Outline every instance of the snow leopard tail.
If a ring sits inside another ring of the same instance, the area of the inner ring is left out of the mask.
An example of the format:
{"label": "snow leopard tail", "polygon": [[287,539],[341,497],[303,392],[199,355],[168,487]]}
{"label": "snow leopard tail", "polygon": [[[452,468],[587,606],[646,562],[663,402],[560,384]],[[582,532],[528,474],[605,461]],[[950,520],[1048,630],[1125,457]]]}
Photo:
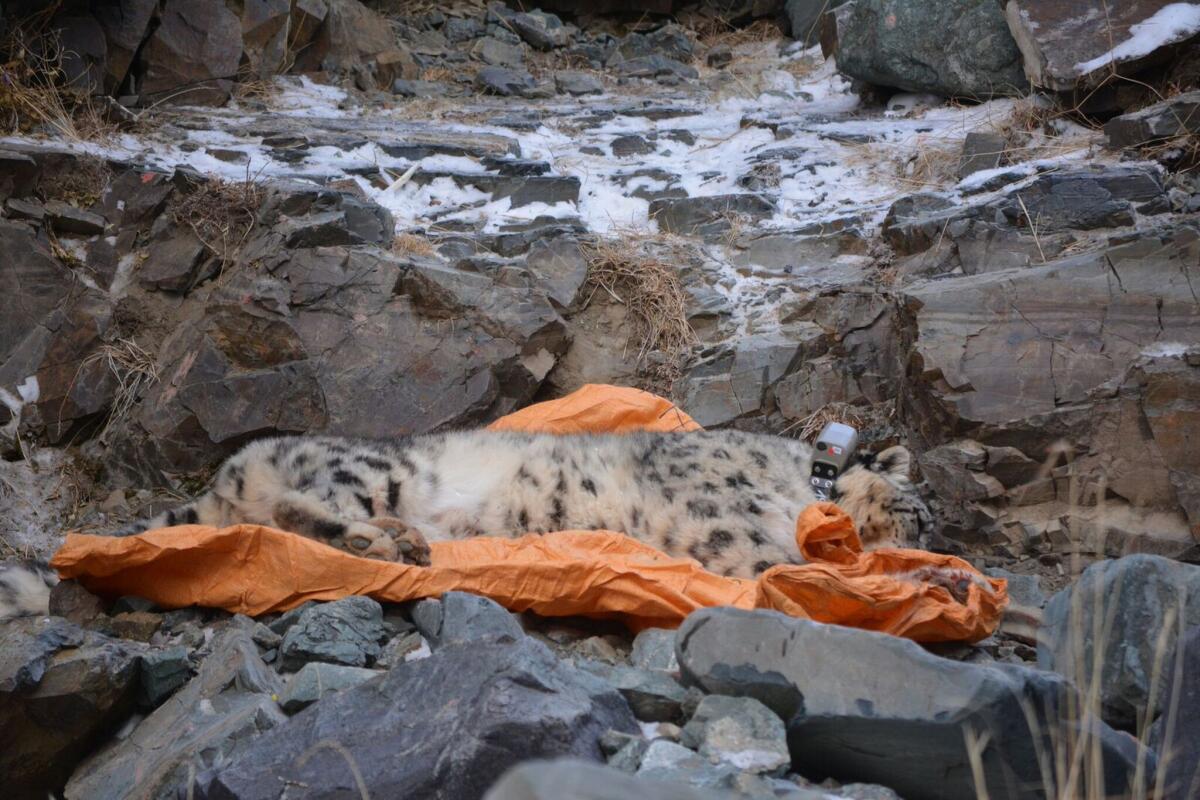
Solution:
{"label": "snow leopard tail", "polygon": [[[0,563],[0,622],[17,617],[49,614],[49,591],[59,580],[54,570],[44,561],[28,559]],[[220,502],[212,495],[204,495],[194,501],[128,525],[105,535],[116,536],[129,536],[157,528],[188,524],[220,524],[221,518]]]}
{"label": "snow leopard tail", "polygon": [[57,575],[46,562],[32,559],[23,559],[0,563],[0,622],[19,617],[45,615],[49,614],[50,589],[60,581]]}

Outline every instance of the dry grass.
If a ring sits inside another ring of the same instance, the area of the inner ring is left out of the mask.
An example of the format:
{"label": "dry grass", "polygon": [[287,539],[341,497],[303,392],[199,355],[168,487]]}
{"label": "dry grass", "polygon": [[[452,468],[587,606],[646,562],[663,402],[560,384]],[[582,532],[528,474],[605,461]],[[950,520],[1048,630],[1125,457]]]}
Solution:
{"label": "dry grass", "polygon": [[696,337],[688,321],[687,296],[681,285],[677,266],[651,253],[646,243],[633,238],[599,240],[583,245],[583,251],[588,264],[588,286],[590,290],[585,305],[600,291],[616,302],[627,307],[632,317],[633,327],[630,332],[629,345],[637,350],[636,363],[669,388],[682,372],[683,363]]}
{"label": "dry grass", "polygon": [[391,248],[393,253],[403,256],[430,256],[434,254],[435,250],[433,243],[426,237],[407,233],[396,235]]}
{"label": "dry grass", "polygon": [[114,342],[105,344],[82,361],[76,375],[93,364],[103,364],[114,377],[117,384],[112,404],[104,425],[98,437],[102,443],[106,443],[108,434],[114,424],[126,418],[144,391],[158,381],[160,377],[154,356],[131,339],[119,339]]}
{"label": "dry grass", "polygon": [[170,212],[175,222],[188,225],[199,239],[220,261],[222,270],[248,237],[258,220],[258,210],[262,204],[264,193],[262,186],[248,173],[245,181],[227,182],[214,176],[201,183],[194,184],[190,191],[173,203]]}
{"label": "dry grass", "polygon": [[100,200],[104,191],[111,181],[113,176],[112,170],[104,159],[88,155],[77,157],[69,169],[61,169],[41,178],[38,189],[44,198],[62,200],[78,208],[87,209]]}
{"label": "dry grass", "polygon": [[862,429],[866,420],[863,409],[843,402],[832,402],[803,418],[796,421],[782,431],[780,435],[790,435],[806,441],[814,439],[826,425],[832,422],[842,423],[858,429]]}
{"label": "dry grass", "polygon": [[74,142],[106,140],[115,134],[116,127],[106,120],[102,106],[93,99],[89,86],[72,84],[63,66],[65,52],[56,33],[47,29],[55,4],[46,10],[13,26],[0,45],[0,124],[11,133],[42,133]]}

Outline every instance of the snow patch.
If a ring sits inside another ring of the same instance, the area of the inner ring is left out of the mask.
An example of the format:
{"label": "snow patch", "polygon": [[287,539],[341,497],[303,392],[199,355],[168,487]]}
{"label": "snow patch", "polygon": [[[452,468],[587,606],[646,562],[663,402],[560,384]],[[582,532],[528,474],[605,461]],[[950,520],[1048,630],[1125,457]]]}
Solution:
{"label": "snow patch", "polygon": [[1086,75],[1120,60],[1130,60],[1143,57],[1166,45],[1183,39],[1200,32],[1200,4],[1189,2],[1178,2],[1164,7],[1147,19],[1129,28],[1130,37],[1106,53],[1089,61],[1078,63],[1074,68],[1077,75]]}
{"label": "snow patch", "polygon": [[1157,342],[1142,348],[1141,355],[1148,357],[1181,357],[1187,354],[1194,346],[1179,342]]}

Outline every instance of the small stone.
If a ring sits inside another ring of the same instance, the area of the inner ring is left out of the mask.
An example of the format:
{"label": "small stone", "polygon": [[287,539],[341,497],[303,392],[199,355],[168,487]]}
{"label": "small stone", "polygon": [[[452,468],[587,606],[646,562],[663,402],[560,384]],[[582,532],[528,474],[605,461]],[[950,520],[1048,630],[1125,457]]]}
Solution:
{"label": "small stone", "polygon": [[960,180],[978,171],[994,169],[1000,166],[1007,147],[1007,143],[1004,137],[998,134],[989,133],[971,132],[965,136],[957,174]]}
{"label": "small stone", "polygon": [[418,632],[414,630],[394,636],[383,648],[376,662],[376,666],[383,669],[390,669],[409,660],[412,655],[418,653],[423,647],[429,651],[428,643]]}
{"label": "small stone", "polygon": [[354,596],[337,601],[314,606],[305,610],[298,621],[284,635],[280,650],[283,670],[296,671],[309,661],[316,661],[362,667],[372,663],[380,652],[380,642],[383,638],[382,610],[378,602],[366,597]]}
{"label": "small stone", "polygon": [[105,219],[101,215],[82,210],[60,200],[50,200],[45,203],[44,207],[47,221],[56,232],[77,234],[85,236],[103,234],[107,224]]}
{"label": "small stone", "polygon": [[8,216],[14,219],[40,223],[45,219],[46,213],[44,208],[40,203],[16,198],[10,198],[4,203]]}
{"label": "small stone", "polygon": [[728,763],[740,770],[780,776],[791,766],[784,723],[777,715],[760,702],[752,698],[711,695],[702,701],[691,720],[683,727],[681,743],[685,746],[697,749],[700,754],[713,760]]}
{"label": "small stone", "polygon": [[722,44],[716,46],[709,50],[706,56],[706,65],[712,68],[722,68],[729,65],[733,59],[732,49],[727,44]]}
{"label": "small stone", "polygon": [[498,604],[490,599],[462,592],[448,592],[439,600],[425,600],[417,603],[413,610],[413,623],[434,650],[454,643],[490,640],[513,641],[523,637],[524,633],[515,617]]}
{"label": "small stone", "polygon": [[528,72],[495,66],[482,68],[477,74],[475,81],[477,87],[482,91],[505,96],[528,96],[538,88],[536,82]]}
{"label": "small stone", "polygon": [[524,54],[521,46],[503,42],[492,36],[478,40],[471,49],[471,54],[488,65],[499,67],[518,67],[523,61]]}
{"label": "small stone", "polygon": [[110,609],[110,613],[114,615],[126,612],[143,611],[152,611],[158,607],[153,601],[137,596],[130,595],[120,597],[115,601]]}
{"label": "small stone", "polygon": [[580,641],[575,647],[575,651],[583,657],[610,663],[615,663],[621,659],[620,655],[614,646],[604,638],[597,636],[593,636]]}
{"label": "small stone", "polygon": [[50,590],[49,611],[51,616],[64,618],[78,625],[85,626],[104,615],[104,602],[98,597],[88,591],[75,580],[62,580]]}
{"label": "small stone", "polygon": [[191,678],[191,664],[187,648],[179,645],[164,649],[148,651],[142,656],[140,666],[138,702],[139,707],[146,710],[157,708],[162,702]]}
{"label": "small stone", "polygon": [[655,151],[655,146],[639,135],[626,135],[614,138],[610,145],[613,155],[621,158],[636,155],[645,155]]}
{"label": "small stone", "polygon": [[261,623],[255,623],[251,632],[252,638],[256,645],[265,650],[275,649],[279,647],[282,641],[282,636]]}
{"label": "small stone", "polygon": [[682,706],[686,693],[685,689],[663,672],[609,664],[596,661],[581,661],[578,666],[602,679],[622,693],[638,720],[653,722],[677,721],[682,719]]}
{"label": "small stone", "polygon": [[630,660],[632,665],[640,668],[678,672],[679,666],[675,651],[675,630],[651,628],[640,632],[634,639]]}
{"label": "small stone", "polygon": [[644,739],[636,738],[626,743],[622,748],[608,758],[608,765],[627,773],[635,774],[640,766],[642,758],[651,744]]}
{"label": "small stone", "polygon": [[135,611],[113,615],[111,627],[114,634],[122,638],[144,642],[148,642],[161,625],[162,619],[160,615],[152,612],[144,611]]}
{"label": "small stone", "polygon": [[603,84],[599,78],[593,74],[585,72],[564,70],[555,73],[555,83],[557,91],[575,96],[594,94],[601,94],[605,91]]}
{"label": "small stone", "polygon": [[293,675],[279,697],[279,705],[287,714],[293,714],[319,700],[327,694],[350,688],[385,673],[381,670],[376,670],[322,663],[310,662]]}

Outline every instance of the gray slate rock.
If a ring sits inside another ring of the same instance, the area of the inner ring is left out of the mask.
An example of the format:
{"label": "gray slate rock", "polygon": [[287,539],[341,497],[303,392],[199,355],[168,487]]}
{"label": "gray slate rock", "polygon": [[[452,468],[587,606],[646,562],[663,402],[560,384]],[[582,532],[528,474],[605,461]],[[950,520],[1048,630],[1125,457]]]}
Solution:
{"label": "gray slate rock", "polygon": [[1105,124],[1104,130],[1109,146],[1115,149],[1141,146],[1175,138],[1183,135],[1200,133],[1200,90],[1181,94],[1137,111],[1113,118]]}
{"label": "gray slate rock", "polygon": [[88,236],[102,234],[105,230],[107,223],[103,216],[77,208],[65,202],[58,200],[48,200],[44,205],[45,217],[47,221],[56,232]]}
{"label": "gray slate rock", "polygon": [[643,755],[637,774],[638,778],[713,790],[724,790],[734,797],[756,800],[774,800],[781,797],[790,800],[824,800],[825,794],[800,789],[793,784],[742,771],[728,763],[721,762],[715,763],[676,743],[659,738],[651,743]]}
{"label": "gray slate rock", "polygon": [[[677,646],[684,683],[717,694],[755,697],[788,721],[788,740],[794,769],[809,778],[867,781],[890,787],[906,798],[977,798],[962,731],[964,724],[991,736],[992,744],[982,757],[988,792],[993,796],[1034,797],[1020,786],[1042,786],[1036,750],[1052,747],[1048,737],[1077,735],[1076,722],[1065,715],[1079,700],[1075,688],[1059,675],[1017,666],[960,663],[934,656],[913,642],[891,636],[793,618],[773,612],[707,609],[692,614],[678,631]],[[1132,779],[1137,755],[1129,738],[1098,723],[1104,772],[1114,792]],[[1030,730],[1025,708],[1037,709],[1037,735]]]}
{"label": "gray slate rock", "polygon": [[504,96],[514,96],[529,97],[537,88],[536,80],[527,72],[522,70],[508,69],[496,66],[490,66],[482,69],[477,73],[475,81],[477,87],[483,91]]}
{"label": "gray slate rock", "polygon": [[1177,652],[1173,653],[1166,662],[1168,679],[1164,679],[1164,709],[1171,709],[1172,713],[1164,713],[1152,730],[1151,743],[1160,753],[1160,769],[1165,771],[1162,800],[1188,800],[1195,796],[1195,789],[1200,783],[1200,724],[1200,627],[1192,627],[1180,641]]}
{"label": "gray slate rock", "polygon": [[679,722],[683,715],[683,704],[686,694],[684,687],[663,672],[591,660],[580,660],[578,666],[603,680],[622,693],[638,719],[649,722]]}
{"label": "gray slate rock", "polygon": [[67,800],[116,800],[133,796],[163,800],[189,794],[192,780],[207,769],[222,766],[258,734],[286,720],[271,696],[282,689],[278,676],[262,661],[247,629],[230,625],[215,637],[211,653],[202,663],[195,678],[146,718],[127,737],[111,742],[79,765],[66,788]]}
{"label": "gray slate rock", "polygon": [[[289,781],[289,798],[326,797],[342,793],[359,794],[355,778],[346,767],[349,760],[358,766],[363,788],[371,797],[440,798],[478,799],[511,765],[534,758],[569,756],[600,762],[599,738],[607,729],[634,732],[637,724],[622,697],[599,680],[559,661],[544,645],[526,637],[512,643],[478,642],[447,646],[426,659],[394,667],[382,678],[328,697],[251,743],[236,761],[205,780],[196,797],[226,799],[276,797],[282,781]],[[337,741],[338,749],[318,746],[325,740]]]}
{"label": "gray slate rock", "polygon": [[1001,165],[1007,146],[1005,138],[999,134],[979,132],[970,132],[965,136],[957,174],[960,179],[964,178],[979,171],[994,169]]}
{"label": "gray slate rock", "polygon": [[633,666],[645,669],[661,670],[674,672],[680,668],[675,652],[675,631],[661,628],[649,628],[638,633],[633,642],[630,661]]}
{"label": "gray slate rock", "polygon": [[434,650],[449,645],[493,640],[514,641],[524,637],[524,632],[516,618],[497,603],[487,598],[462,592],[447,592],[438,600],[429,599],[421,601],[413,608],[412,617],[417,629]]}
{"label": "gray slate rock", "polygon": [[571,30],[563,24],[560,18],[553,14],[536,10],[531,12],[513,14],[508,20],[515,32],[525,41],[537,49],[546,51],[565,46],[571,42]]}
{"label": "gray slate rock", "polygon": [[705,236],[722,233],[731,229],[730,216],[744,217],[756,221],[769,217],[775,212],[774,205],[758,194],[727,194],[710,196],[655,200],[649,204],[649,214],[664,232]]}
{"label": "gray slate rock", "polygon": [[594,94],[602,94],[605,89],[600,79],[591,73],[567,70],[561,70],[555,73],[555,83],[557,91],[575,96]]}
{"label": "gray slate rock", "polygon": [[284,635],[280,649],[283,670],[299,670],[306,662],[315,661],[361,667],[369,665],[380,654],[380,642],[386,638],[383,626],[381,605],[370,598],[355,596],[306,609],[296,624],[288,629]]}
{"label": "gray slate rock", "polygon": [[43,797],[62,788],[74,765],[134,710],[138,683],[140,650],[97,633],[88,632],[63,619],[51,617],[27,617],[0,624],[0,766],[6,797]]}
{"label": "gray slate rock", "polygon": [[703,698],[692,717],[683,728],[680,744],[696,750],[710,760],[729,764],[743,771],[781,776],[791,766],[784,723],[775,713],[754,698],[711,695]]}
{"label": "gray slate rock", "polygon": [[569,759],[558,759],[551,761],[535,761],[524,763],[508,772],[485,796],[485,800],[625,800],[721,800],[734,796],[726,792],[702,789],[630,776],[612,767],[603,767],[584,761]]}
{"label": "gray slate rock", "polygon": [[869,83],[920,92],[985,99],[995,95],[1018,95],[1029,86],[1022,69],[1021,54],[1010,33],[1001,8],[994,0],[856,0],[845,14],[838,14],[836,63],[841,72]]}
{"label": "gray slate rock", "polygon": [[[1157,653],[1159,636],[1168,617],[1183,618],[1186,627],[1200,625],[1200,567],[1149,555],[1137,555],[1096,563],[1087,568],[1073,586],[1051,597],[1043,612],[1042,635],[1039,639],[1038,666],[1054,670],[1083,685],[1089,684],[1097,647],[1102,653],[1099,694],[1104,719],[1111,724],[1132,729],[1149,702],[1156,658],[1166,664],[1165,657],[1174,652],[1178,623],[1165,633],[1164,653]],[[1096,641],[1096,629],[1107,629],[1103,640]],[[1151,714],[1155,717],[1162,708],[1160,690],[1159,705]]]}
{"label": "gray slate rock", "polygon": [[384,671],[339,665],[310,662],[290,678],[278,700],[280,706],[287,714],[293,714],[316,702],[328,694],[342,691],[353,687],[384,674]]}
{"label": "gray slate rock", "polygon": [[153,709],[158,707],[162,702],[192,677],[192,665],[188,649],[182,646],[175,646],[159,650],[149,650],[142,655],[140,666],[138,703],[142,709]]}
{"label": "gray slate rock", "polygon": [[508,67],[518,67],[523,61],[524,53],[520,45],[511,43],[490,36],[477,41],[471,49],[471,53],[485,63],[493,66]]}

